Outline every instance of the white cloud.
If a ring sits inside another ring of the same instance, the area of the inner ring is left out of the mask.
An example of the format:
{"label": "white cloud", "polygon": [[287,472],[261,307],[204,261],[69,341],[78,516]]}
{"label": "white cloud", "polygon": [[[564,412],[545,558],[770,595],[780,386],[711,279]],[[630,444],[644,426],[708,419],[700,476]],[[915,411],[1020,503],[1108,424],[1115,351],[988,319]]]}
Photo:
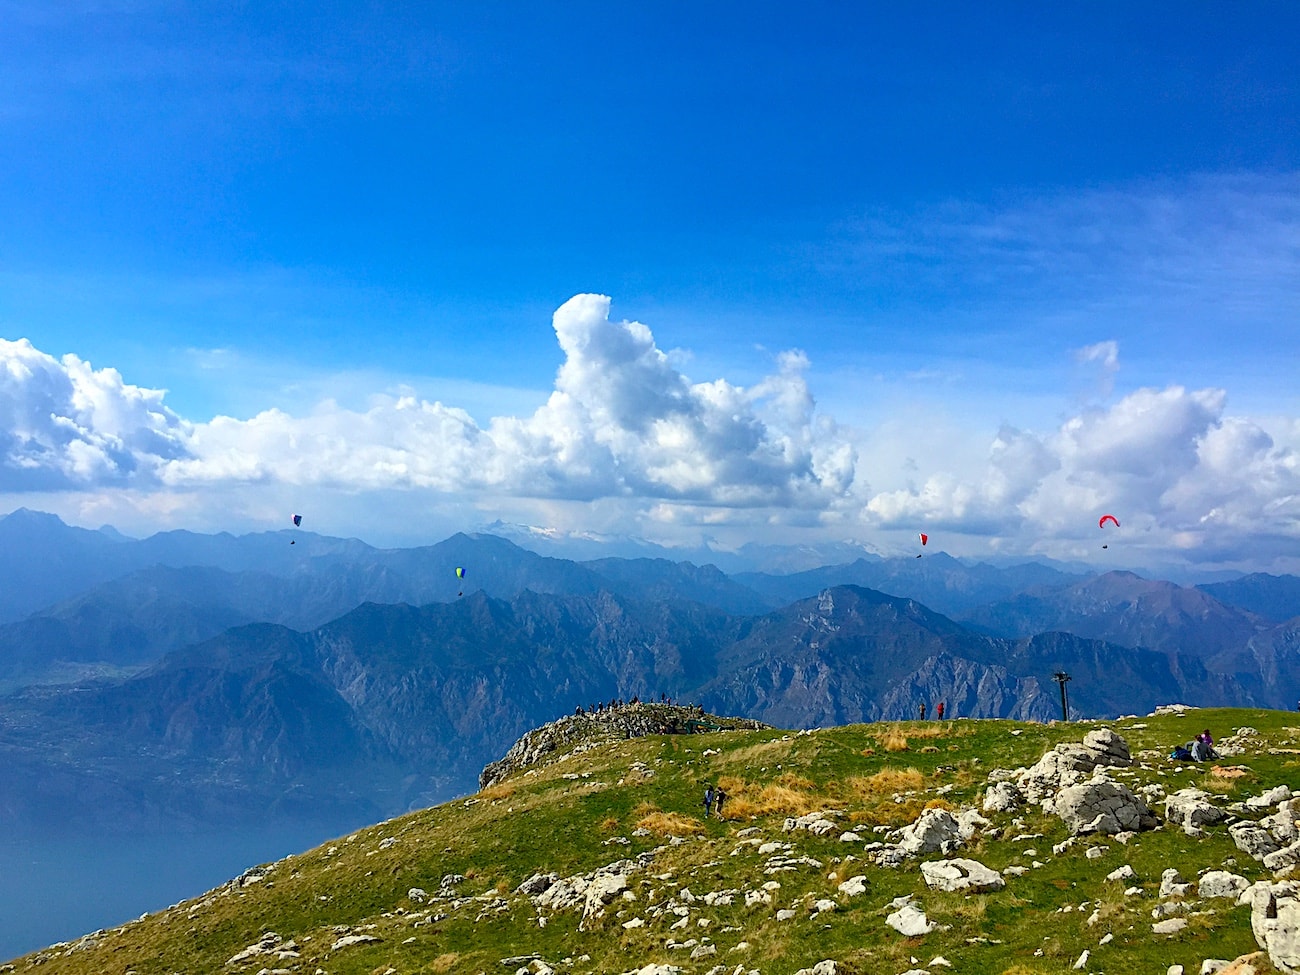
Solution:
{"label": "white cloud", "polygon": [[58,360],[34,348],[28,340],[0,341],[0,490],[52,490],[111,484],[147,484],[153,482],[160,467],[187,455],[189,427],[162,404],[164,392],[128,385],[114,368],[96,369],[71,353]]}
{"label": "white cloud", "polygon": [[[182,420],[163,404],[164,392],[128,385],[114,369],[95,369],[74,355],[55,360],[25,341],[0,342],[0,497],[71,497],[86,520],[142,523],[267,524],[308,498],[317,528],[340,534],[376,529],[390,513],[417,513],[421,531],[505,519],[687,542],[703,537],[792,542],[805,538],[881,542],[897,532],[932,531],[939,548],[969,555],[995,549],[1075,557],[1096,553],[1096,517],[1111,510],[1123,521],[1122,549],[1137,558],[1158,556],[1228,563],[1284,557],[1300,535],[1300,419],[1232,416],[1222,389],[1139,388],[1110,404],[1080,407],[1045,430],[1004,423],[990,436],[977,419],[942,417],[920,410],[856,431],[819,412],[808,383],[810,362],[799,350],[777,355],[770,375],[744,388],[721,378],[695,382],[680,370],[690,356],[660,350],[646,325],[609,320],[609,298],[580,294],[555,311],[553,325],[563,358],[551,393],[531,412],[479,422],[461,408],[412,395],[375,395],[364,408],[346,408],[327,398],[301,414],[273,408],[244,419]],[[1110,340],[1082,349],[1075,358],[1112,371],[1120,361],[1118,344]]]}
{"label": "white cloud", "polygon": [[165,465],[164,478],[178,488],[205,482],[272,480],[369,490],[396,487],[453,493],[487,491],[522,497],[589,499],[606,496],[680,500],[737,507],[772,505],[821,508],[846,493],[854,477],[854,451],[827,419],[818,416],[804,377],[808,360],[798,351],[779,356],[777,372],[748,390],[721,379],[696,384],[679,372],[642,323],[609,321],[609,298],[579,294],[555,312],[553,324],[564,357],[550,398],[529,417],[497,417],[482,428],[463,410],[411,397],[378,397],[367,411],[346,410],[326,401],[312,415],[297,417],[272,409],[245,421],[224,417],[194,427],[190,455]]}

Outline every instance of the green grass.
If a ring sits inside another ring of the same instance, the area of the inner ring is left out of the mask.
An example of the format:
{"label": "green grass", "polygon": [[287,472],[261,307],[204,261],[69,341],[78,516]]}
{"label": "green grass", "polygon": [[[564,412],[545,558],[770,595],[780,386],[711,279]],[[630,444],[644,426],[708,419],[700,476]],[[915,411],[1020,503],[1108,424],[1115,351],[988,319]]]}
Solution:
{"label": "green grass", "polygon": [[[1013,827],[1009,817],[993,817],[1003,835],[979,838],[963,853],[996,868],[1043,862],[996,893],[967,897],[926,890],[916,862],[895,871],[874,867],[857,844],[782,830],[784,808],[843,809],[843,826],[909,822],[927,803],[978,804],[989,770],[1029,765],[1056,742],[1081,740],[1089,724],[1041,725],[1004,721],[954,721],[835,728],[801,735],[759,730],[623,741],[558,760],[471,797],[379,824],[278,863],[261,883],[220,889],[98,936],[15,960],[16,972],[70,973],[256,972],[263,968],[333,975],[433,972],[503,972],[501,958],[536,953],[564,972],[625,972],[655,960],[702,973],[719,964],[781,975],[832,957],[849,973],[901,972],[943,954],[962,975],[1067,972],[1086,947],[1092,973],[1162,972],[1174,962],[1196,972],[1205,957],[1230,958],[1255,950],[1247,910],[1219,900],[1175,939],[1154,939],[1150,915],[1162,869],[1174,865],[1189,879],[1234,857],[1237,871],[1253,881],[1267,877],[1261,866],[1236,850],[1221,827],[1199,842],[1174,829],[1142,834],[1125,847],[1112,839],[1082,839],[1058,857],[1051,848],[1068,837],[1060,821],[1030,807]],[[1154,749],[1136,784],[1158,780],[1169,789],[1210,784],[1229,801],[1300,780],[1300,753],[1265,751],[1224,760],[1250,770],[1241,780],[1210,783],[1205,768],[1166,762],[1169,748],[1208,724],[1222,738],[1235,726],[1255,726],[1273,749],[1300,749],[1295,715],[1270,711],[1206,710],[1191,715],[1106,721],[1127,739],[1134,754]],[[579,913],[550,913],[544,928],[532,903],[512,891],[538,870],[567,876],[660,848],[651,867],[630,877],[635,900],[612,904],[605,919],[582,924]],[[714,890],[757,888],[770,879],[782,884],[770,905],[693,905],[687,929],[669,931],[675,916],[648,919],[645,909],[686,885],[697,897]],[[766,877],[762,858],[734,834],[755,825],[762,839],[789,843],[823,864]],[[914,893],[931,918],[951,928],[905,940],[883,924],[891,898]],[[632,836],[637,824],[653,811],[693,820],[699,835],[673,847],[658,835]],[[298,943],[300,957],[281,961],[264,955],[237,967],[225,961],[269,930]],[[452,911],[446,903],[414,904],[406,895],[415,886],[434,894],[446,874],[464,874],[461,895],[480,898]],[[733,784],[729,819],[702,819],[703,786],[721,779]],[[1124,863],[1132,864],[1145,895],[1132,898],[1104,875]],[[719,954],[695,962],[668,941],[710,937]],[[851,900],[837,894],[839,881],[866,874],[869,892]],[[383,940],[333,951],[330,946],[345,933],[367,933]],[[839,900],[841,909],[813,918],[807,907],[819,897]],[[907,750],[887,751],[881,744],[891,733],[908,737]],[[909,787],[898,793],[874,786],[890,777]],[[648,779],[628,773],[637,760],[655,770]],[[623,921],[646,916],[646,926],[625,931]],[[1099,860],[1084,856],[1096,844],[1109,848]],[[794,920],[776,921],[781,908],[795,909]],[[1014,842],[1017,833],[1042,835]]]}

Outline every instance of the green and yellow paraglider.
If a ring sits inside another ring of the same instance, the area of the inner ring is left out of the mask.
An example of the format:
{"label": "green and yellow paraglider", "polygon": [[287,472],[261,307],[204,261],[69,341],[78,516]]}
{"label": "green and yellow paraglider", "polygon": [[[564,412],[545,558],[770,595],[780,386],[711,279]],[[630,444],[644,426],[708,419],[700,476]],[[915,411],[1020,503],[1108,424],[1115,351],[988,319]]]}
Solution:
{"label": "green and yellow paraglider", "polygon": [[[455,575],[458,580],[463,580],[465,575],[465,571],[463,567],[457,566],[455,569]],[[463,589],[457,593],[458,597],[463,596]]]}

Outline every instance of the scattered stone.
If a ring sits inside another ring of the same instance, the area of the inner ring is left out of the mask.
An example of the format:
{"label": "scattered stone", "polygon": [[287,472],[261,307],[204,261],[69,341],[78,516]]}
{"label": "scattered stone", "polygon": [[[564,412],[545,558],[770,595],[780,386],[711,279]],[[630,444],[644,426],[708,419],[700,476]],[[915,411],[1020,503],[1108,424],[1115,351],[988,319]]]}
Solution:
{"label": "scattered stone", "polygon": [[909,894],[890,903],[898,909],[886,916],[886,924],[906,937],[916,937],[928,934],[938,929],[938,925],[929,921],[921,908],[913,902]]}
{"label": "scattered stone", "polygon": [[1250,885],[1249,881],[1245,878],[1227,871],[1218,870],[1208,872],[1201,877],[1198,883],[1198,895],[1205,899],[1230,898],[1235,901]]}
{"label": "scattered stone", "polygon": [[840,894],[850,897],[862,895],[866,893],[866,879],[865,875],[857,875],[845,881],[838,886],[838,890]]}
{"label": "scattered stone", "polygon": [[1000,781],[995,783],[986,790],[982,805],[984,812],[1004,813],[1013,812],[1025,803],[1025,796],[1014,783],[1007,781]]}
{"label": "scattered stone", "polygon": [[1159,897],[1186,897],[1190,892],[1192,887],[1190,883],[1183,882],[1178,870],[1174,868],[1167,868],[1162,874],[1159,892]]}
{"label": "scattered stone", "polygon": [[535,873],[520,884],[516,889],[516,893],[532,897],[543,893],[560,879],[556,873]]}
{"label": "scattered stone", "polygon": [[1291,867],[1300,865],[1300,841],[1289,846],[1265,855],[1262,859],[1265,868],[1276,873],[1282,872]]}
{"label": "scattered stone", "polygon": [[1122,881],[1131,879],[1136,876],[1135,872],[1129,863],[1124,865],[1108,874],[1105,878],[1109,881]]}
{"label": "scattered stone", "polygon": [[1267,855],[1277,851],[1282,847],[1266,829],[1252,822],[1240,822],[1229,826],[1229,834],[1238,849],[1257,859],[1261,860]]}
{"label": "scattered stone", "polygon": [[1005,882],[1001,874],[974,860],[957,858],[948,860],[925,862],[921,864],[921,873],[926,884],[931,888],[944,891],[986,891],[999,890],[1005,887]]}
{"label": "scattered stone", "polygon": [[1251,886],[1256,893],[1252,900],[1251,926],[1257,942],[1267,952],[1272,965],[1288,973],[1300,971],[1300,882],[1286,881],[1277,884]]}
{"label": "scattered stone", "polygon": [[1176,917],[1156,922],[1152,926],[1152,930],[1154,934],[1166,936],[1172,936],[1179,933],[1186,928],[1188,923],[1186,919],[1181,917]]}
{"label": "scattered stone", "polygon": [[382,939],[376,936],[362,933],[363,934],[356,934],[346,935],[336,940],[331,947],[331,951],[336,951],[346,947],[354,946],[359,944],[376,943],[381,941]]}

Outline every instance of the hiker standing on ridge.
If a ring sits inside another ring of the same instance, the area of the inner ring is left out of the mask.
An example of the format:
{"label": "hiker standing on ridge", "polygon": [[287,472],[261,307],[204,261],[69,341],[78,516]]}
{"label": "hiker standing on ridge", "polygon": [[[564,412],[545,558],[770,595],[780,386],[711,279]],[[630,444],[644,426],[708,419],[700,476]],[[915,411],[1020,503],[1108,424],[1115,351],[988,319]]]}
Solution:
{"label": "hiker standing on ridge", "polygon": [[945,711],[945,701],[940,701],[937,706],[936,711],[938,721],[939,720],[943,720]]}
{"label": "hiker standing on ridge", "polygon": [[712,785],[706,787],[704,795],[703,803],[705,811],[705,818],[709,817],[713,807],[715,795]]}
{"label": "hiker standing on ridge", "polygon": [[927,709],[926,705],[923,701],[919,706],[919,720],[923,721],[926,719]]}

